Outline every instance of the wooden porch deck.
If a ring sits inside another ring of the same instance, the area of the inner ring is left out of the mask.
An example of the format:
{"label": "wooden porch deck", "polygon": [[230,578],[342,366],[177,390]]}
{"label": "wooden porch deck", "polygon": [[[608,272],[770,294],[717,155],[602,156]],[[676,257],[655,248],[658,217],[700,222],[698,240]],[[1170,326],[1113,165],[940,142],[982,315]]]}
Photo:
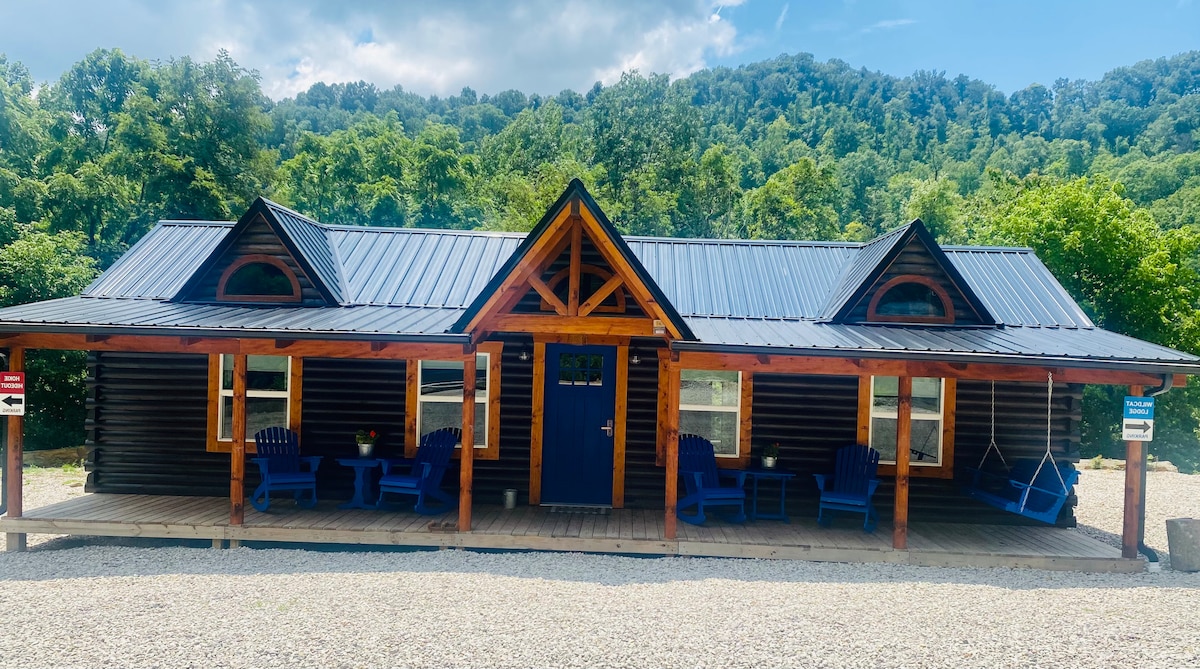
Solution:
{"label": "wooden porch deck", "polygon": [[1142,560],[1121,558],[1119,550],[1070,529],[930,523],[909,525],[909,550],[892,549],[890,526],[882,522],[875,534],[867,534],[848,516],[830,528],[819,528],[812,519],[794,519],[791,524],[766,520],[739,525],[711,519],[705,527],[680,523],[676,540],[663,539],[663,515],[659,510],[621,509],[607,513],[562,513],[539,507],[475,506],[472,532],[440,531],[439,526],[457,521],[456,513],[428,517],[405,511],[339,510],[336,502],[323,502],[312,510],[298,509],[290,500],[275,503],[268,514],[247,507],[244,526],[230,526],[228,498],[98,494],[88,495],[29,511],[22,518],[0,518],[0,532],[248,541],[357,544],[449,548],[542,550],[635,554],[790,559],[848,562],[884,562],[931,566],[982,567],[1015,567],[1103,572],[1141,572]]}

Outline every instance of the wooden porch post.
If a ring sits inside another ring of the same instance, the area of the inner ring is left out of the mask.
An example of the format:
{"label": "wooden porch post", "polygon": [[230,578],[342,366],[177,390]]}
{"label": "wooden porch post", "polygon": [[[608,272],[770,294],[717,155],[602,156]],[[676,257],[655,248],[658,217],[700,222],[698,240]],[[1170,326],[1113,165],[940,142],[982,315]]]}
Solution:
{"label": "wooden porch post", "polygon": [[[474,446],[473,442],[475,414],[476,376],[476,359],[473,347],[468,347],[469,353],[464,359],[463,388],[462,443],[460,458],[460,492],[458,526],[460,532],[471,531],[471,525]],[[491,419],[497,420],[498,416]]]}
{"label": "wooden porch post", "polygon": [[230,525],[239,526],[244,523],[244,503],[245,499],[244,486],[246,451],[246,387],[247,355],[237,354],[233,356],[233,384],[231,429],[232,435],[230,497]]}
{"label": "wooden porch post", "polygon": [[[1125,472],[1125,486],[1122,533],[1122,558],[1137,558],[1138,551],[1140,520],[1143,516],[1142,506],[1144,502],[1143,485],[1143,470],[1145,466],[1145,444],[1141,441],[1126,441]],[[1142,396],[1144,390],[1142,386],[1129,386],[1129,396]]]}
{"label": "wooden porch post", "polygon": [[895,490],[893,520],[893,547],[897,550],[907,549],[910,449],[911,443],[912,376],[900,376],[899,380],[898,399]]}
{"label": "wooden porch post", "polygon": [[[20,518],[23,514],[23,416],[8,416],[7,421],[7,443],[8,447],[6,468],[8,472],[7,503],[6,515],[10,518]],[[6,533],[6,550],[10,552],[25,551],[27,535],[22,533]],[[24,372],[24,348],[14,347],[9,352],[9,371]]]}
{"label": "wooden porch post", "polygon": [[678,366],[672,362],[667,362],[667,390],[666,415],[662,418],[665,428],[665,496],[664,539],[675,540],[677,532],[676,506],[678,498],[678,460],[680,371]]}

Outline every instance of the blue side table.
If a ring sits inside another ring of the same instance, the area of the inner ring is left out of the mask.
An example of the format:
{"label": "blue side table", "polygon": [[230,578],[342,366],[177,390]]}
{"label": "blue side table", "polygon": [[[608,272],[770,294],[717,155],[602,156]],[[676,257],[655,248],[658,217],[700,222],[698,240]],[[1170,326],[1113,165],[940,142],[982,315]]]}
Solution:
{"label": "blue side table", "polygon": [[[776,468],[767,469],[759,468],[752,468],[745,470],[747,477],[752,480],[751,511],[748,518],[752,521],[759,519],[768,519],[781,520],[787,523],[791,523],[786,513],[786,487],[788,480],[795,477],[795,473],[784,469]],[[760,479],[778,480],[780,484],[780,504],[778,513],[758,513],[758,491]]]}
{"label": "blue side table", "polygon": [[353,498],[349,501],[338,506],[339,509],[376,509],[375,505],[364,500],[371,495],[371,478],[368,474],[369,470],[379,467],[379,461],[374,458],[355,458],[338,458],[337,462],[341,465],[353,468],[355,473]]}

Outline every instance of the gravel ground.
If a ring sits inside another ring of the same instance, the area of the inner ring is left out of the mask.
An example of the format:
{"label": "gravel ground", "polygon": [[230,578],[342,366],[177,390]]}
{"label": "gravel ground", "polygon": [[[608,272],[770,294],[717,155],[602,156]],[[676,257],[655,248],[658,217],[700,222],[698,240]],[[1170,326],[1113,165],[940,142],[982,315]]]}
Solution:
{"label": "gravel ground", "polygon": [[[99,545],[62,549],[53,540],[28,553],[0,553],[0,605],[5,624],[0,639],[0,667],[747,667],[1200,667],[1200,575],[1174,572],[1110,575],[995,569],[981,570],[777,561],[669,558],[653,559],[567,554],[488,554],[456,551],[374,552],[120,547]],[[1156,473],[1150,475],[1148,543],[1166,547],[1161,517],[1200,514],[1200,477]],[[1109,540],[1120,532],[1121,473],[1086,471],[1080,487],[1082,531]]]}

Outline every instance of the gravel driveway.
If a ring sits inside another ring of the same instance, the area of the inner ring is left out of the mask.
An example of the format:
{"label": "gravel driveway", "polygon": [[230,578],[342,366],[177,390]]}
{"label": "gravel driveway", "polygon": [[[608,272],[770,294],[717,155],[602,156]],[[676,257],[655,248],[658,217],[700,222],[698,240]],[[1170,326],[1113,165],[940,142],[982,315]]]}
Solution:
{"label": "gravel driveway", "polygon": [[[1200,667],[1200,573],[1109,575],[994,569],[981,570],[775,561],[672,558],[653,559],[569,554],[490,554],[454,551],[376,552],[118,547],[95,545],[66,549],[53,540],[28,553],[0,554],[0,667],[813,667]],[[1110,539],[1119,532],[1122,473],[1085,471],[1079,490],[1084,531]],[[1150,476],[1149,544],[1160,542],[1162,517],[1200,514],[1200,477],[1155,473]]]}

